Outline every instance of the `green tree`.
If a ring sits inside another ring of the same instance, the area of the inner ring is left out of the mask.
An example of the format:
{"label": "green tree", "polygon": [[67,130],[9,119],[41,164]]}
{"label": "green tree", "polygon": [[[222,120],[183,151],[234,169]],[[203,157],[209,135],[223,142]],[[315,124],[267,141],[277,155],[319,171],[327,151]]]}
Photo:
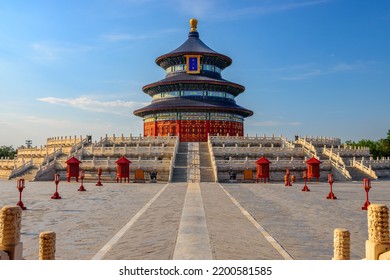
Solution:
{"label": "green tree", "polygon": [[370,140],[364,139],[360,140],[357,142],[349,140],[344,143],[346,144],[355,147],[368,147],[370,150],[370,152],[375,159],[378,157],[389,157],[390,155],[390,130],[388,130],[387,137],[388,138],[381,139],[377,141]]}
{"label": "green tree", "polygon": [[4,146],[4,145],[0,147],[0,158],[3,157],[10,157],[8,158],[13,159],[17,153],[17,149],[16,151],[12,146]]}

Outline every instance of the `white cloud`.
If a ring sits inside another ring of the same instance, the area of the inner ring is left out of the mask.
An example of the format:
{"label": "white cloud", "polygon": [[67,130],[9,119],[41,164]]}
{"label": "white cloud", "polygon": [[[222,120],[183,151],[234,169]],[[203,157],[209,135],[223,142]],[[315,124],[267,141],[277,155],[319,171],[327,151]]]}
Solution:
{"label": "white cloud", "polygon": [[332,65],[321,65],[314,63],[310,63],[298,65],[292,65],[280,68],[274,69],[273,71],[277,79],[284,80],[294,81],[295,80],[305,80],[317,77],[319,76],[335,74],[345,72],[350,72],[359,70],[363,68],[370,63],[364,63],[360,61],[357,61],[353,63],[346,63],[342,62]]}
{"label": "white cloud", "polygon": [[75,53],[84,52],[88,51],[92,49],[92,47],[81,45],[65,43],[59,43],[39,42],[35,42],[31,44],[31,46],[33,52],[32,57],[34,60],[43,61],[51,61],[59,59],[65,54],[70,53],[74,54]]}
{"label": "white cloud", "polygon": [[169,29],[161,30],[162,31],[146,34],[140,34],[120,33],[110,33],[101,35],[101,38],[106,41],[111,42],[133,41],[140,41],[149,39],[158,38],[165,35],[165,34],[174,33],[181,31],[181,29],[177,29],[171,28],[173,29]]}
{"label": "white cloud", "polygon": [[143,103],[139,102],[118,100],[110,101],[101,101],[93,99],[89,97],[65,98],[47,97],[42,98],[38,98],[37,100],[43,102],[59,105],[67,106],[89,111],[111,113],[121,115],[128,115],[131,108],[139,107],[144,106],[149,103]]}

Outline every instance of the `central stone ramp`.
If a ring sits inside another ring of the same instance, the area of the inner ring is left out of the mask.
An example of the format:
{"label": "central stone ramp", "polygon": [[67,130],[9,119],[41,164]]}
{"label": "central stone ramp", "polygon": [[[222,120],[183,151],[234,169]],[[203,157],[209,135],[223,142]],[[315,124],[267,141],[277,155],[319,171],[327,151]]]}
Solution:
{"label": "central stone ramp", "polygon": [[208,260],[213,259],[208,230],[207,229],[205,214],[203,204],[199,183],[195,182],[196,183],[189,183],[183,208],[180,224],[176,245],[173,257],[173,259],[180,260]]}

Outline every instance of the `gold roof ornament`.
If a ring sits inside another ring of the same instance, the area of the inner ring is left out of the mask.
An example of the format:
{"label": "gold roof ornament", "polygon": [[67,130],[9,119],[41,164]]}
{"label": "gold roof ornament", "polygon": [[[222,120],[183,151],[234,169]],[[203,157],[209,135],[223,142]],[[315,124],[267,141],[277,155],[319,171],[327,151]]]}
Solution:
{"label": "gold roof ornament", "polygon": [[198,20],[194,18],[191,18],[190,21],[190,28],[191,26],[190,32],[197,32],[197,28]]}

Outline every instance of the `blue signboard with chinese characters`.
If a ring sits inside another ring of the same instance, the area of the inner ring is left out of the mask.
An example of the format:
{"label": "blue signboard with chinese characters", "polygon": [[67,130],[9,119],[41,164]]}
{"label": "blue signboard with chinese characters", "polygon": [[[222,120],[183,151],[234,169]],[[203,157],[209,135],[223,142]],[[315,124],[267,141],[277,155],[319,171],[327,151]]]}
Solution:
{"label": "blue signboard with chinese characters", "polygon": [[200,73],[200,55],[187,55],[186,58],[187,58],[186,65],[186,73],[191,74],[195,74]]}

